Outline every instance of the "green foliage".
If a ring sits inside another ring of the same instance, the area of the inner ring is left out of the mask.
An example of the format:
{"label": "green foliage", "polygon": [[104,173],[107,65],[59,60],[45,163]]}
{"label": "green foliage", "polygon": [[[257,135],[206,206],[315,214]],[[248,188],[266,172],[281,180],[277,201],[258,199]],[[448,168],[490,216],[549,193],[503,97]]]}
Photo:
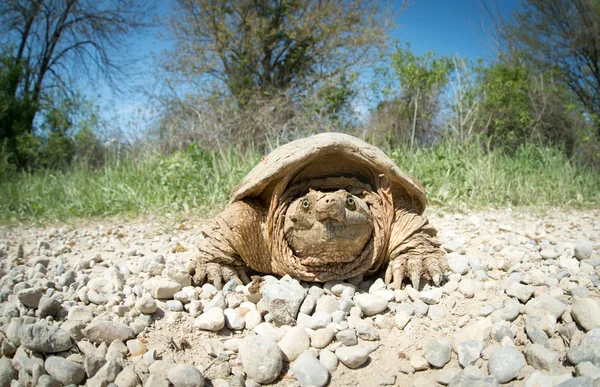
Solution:
{"label": "green foliage", "polygon": [[437,58],[434,51],[428,51],[424,54],[420,56],[414,54],[411,49],[410,44],[407,42],[404,48],[398,43],[395,52],[391,55],[393,69],[400,82],[403,94],[414,96],[419,89],[424,95],[443,89],[447,85],[448,79],[452,64],[450,58],[444,57]]}
{"label": "green foliage", "polygon": [[[224,207],[231,190],[261,158],[263,154],[252,149],[242,150],[232,147],[211,152],[194,145],[185,150],[165,157],[149,151],[136,158],[130,156],[109,159],[103,168],[91,169],[85,164],[76,164],[65,171],[45,170],[18,173],[13,179],[0,181],[0,219],[38,220],[69,219],[96,216],[135,215],[151,213],[198,214],[203,218]],[[492,206],[533,206],[542,209],[550,207],[578,207],[597,208],[600,204],[600,175],[595,171],[581,166],[566,158],[560,149],[526,144],[518,147],[513,155],[490,151],[475,142],[460,143],[452,141],[444,141],[435,147],[410,149],[406,146],[392,149],[389,153],[402,169],[422,180],[427,190],[430,202],[438,208],[463,209]]]}

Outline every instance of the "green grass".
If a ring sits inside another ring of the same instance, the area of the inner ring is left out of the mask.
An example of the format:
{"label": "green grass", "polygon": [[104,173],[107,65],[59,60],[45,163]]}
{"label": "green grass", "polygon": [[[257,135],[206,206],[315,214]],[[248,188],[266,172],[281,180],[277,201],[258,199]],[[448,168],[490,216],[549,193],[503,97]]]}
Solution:
{"label": "green grass", "polygon": [[[79,164],[66,171],[42,171],[22,173],[0,182],[0,220],[30,221],[65,220],[103,216],[135,216],[145,214],[194,214],[202,217],[210,215],[221,208],[227,201],[231,190],[260,159],[262,155],[256,151],[250,150],[239,152],[232,148],[211,152],[193,149],[164,156],[149,152],[139,156],[110,160],[103,168],[94,170]],[[427,190],[430,203],[439,208],[465,210],[474,208],[512,206],[584,208],[598,208],[600,204],[600,172],[571,162],[557,149],[529,145],[521,146],[511,157],[499,152],[488,152],[479,145],[445,142],[436,147],[411,150],[403,148],[388,151],[402,169],[422,180]]]}

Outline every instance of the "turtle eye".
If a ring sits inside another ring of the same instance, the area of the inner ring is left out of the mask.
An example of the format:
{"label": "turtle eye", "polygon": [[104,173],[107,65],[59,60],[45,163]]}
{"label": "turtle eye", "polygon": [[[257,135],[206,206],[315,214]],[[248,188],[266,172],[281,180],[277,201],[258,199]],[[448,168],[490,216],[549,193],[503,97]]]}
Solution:
{"label": "turtle eye", "polygon": [[356,207],[355,201],[351,195],[349,195],[346,200],[346,207],[349,209],[354,210]]}
{"label": "turtle eye", "polygon": [[302,207],[304,210],[308,210],[310,207],[310,203],[308,199],[304,199],[303,201],[302,199]]}

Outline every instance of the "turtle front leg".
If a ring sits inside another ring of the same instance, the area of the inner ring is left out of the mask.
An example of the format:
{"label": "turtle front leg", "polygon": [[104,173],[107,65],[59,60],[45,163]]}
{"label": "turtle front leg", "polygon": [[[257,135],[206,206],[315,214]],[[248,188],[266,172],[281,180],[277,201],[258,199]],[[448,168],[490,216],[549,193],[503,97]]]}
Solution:
{"label": "turtle front leg", "polygon": [[430,225],[425,217],[402,210],[397,210],[392,228],[390,242],[388,249],[389,255],[389,262],[385,276],[385,283],[389,284],[393,281],[394,288],[399,289],[404,278],[410,278],[414,288],[418,290],[421,278],[431,279],[436,285],[440,284],[442,275],[449,270],[445,255],[440,243],[436,238],[437,230]]}
{"label": "turtle front leg", "polygon": [[188,269],[195,283],[200,284],[207,282],[213,283],[219,290],[223,284],[233,279],[240,284],[250,283],[246,271],[248,265],[256,269],[262,268],[261,261],[270,259],[264,256],[267,250],[262,229],[265,217],[263,208],[257,202],[249,200],[231,203],[220,213],[201,227],[202,239],[198,246],[199,250],[198,257],[193,261]]}

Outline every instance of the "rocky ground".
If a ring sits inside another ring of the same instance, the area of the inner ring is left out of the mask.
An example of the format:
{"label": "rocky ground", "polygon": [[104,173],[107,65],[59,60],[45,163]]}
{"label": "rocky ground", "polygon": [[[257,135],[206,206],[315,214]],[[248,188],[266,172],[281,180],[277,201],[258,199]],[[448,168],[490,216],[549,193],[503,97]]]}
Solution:
{"label": "rocky ground", "polygon": [[75,385],[106,386],[113,383],[119,386],[252,386],[263,384],[314,386],[335,385],[495,386],[502,384],[521,386],[600,386],[600,211],[549,211],[547,216],[524,211],[492,210],[467,214],[451,214],[433,210],[429,214],[432,223],[438,228],[452,269],[440,288],[424,283],[422,288],[387,289],[380,278],[359,278],[323,284],[300,283],[290,278],[269,277],[245,287],[227,283],[221,291],[210,285],[193,288],[185,267],[194,256],[198,222],[176,223],[167,219],[147,219],[119,224],[113,221],[88,224],[37,226],[4,226],[0,228],[0,337],[1,343],[0,386],[48,386]]}

